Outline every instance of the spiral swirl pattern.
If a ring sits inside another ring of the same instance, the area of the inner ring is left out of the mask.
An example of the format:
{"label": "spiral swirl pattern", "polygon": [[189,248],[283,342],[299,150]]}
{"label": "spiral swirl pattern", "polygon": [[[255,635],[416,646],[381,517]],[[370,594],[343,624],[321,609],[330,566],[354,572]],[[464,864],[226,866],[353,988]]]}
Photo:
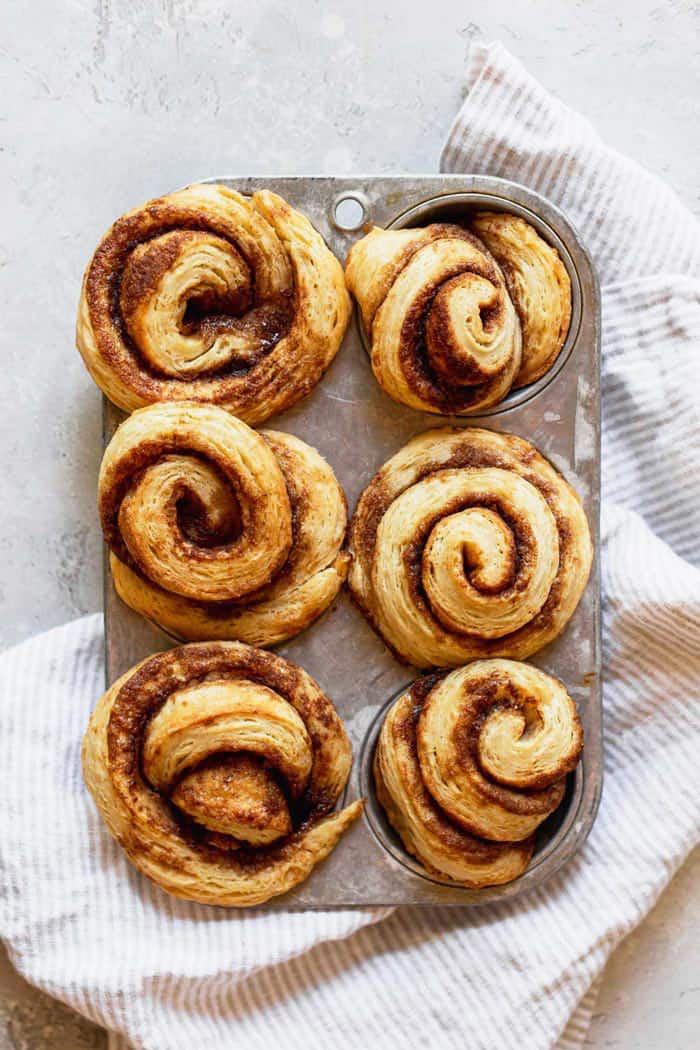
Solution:
{"label": "spiral swirl pattern", "polygon": [[564,795],[565,777],[578,763],[582,748],[582,731],[574,703],[560,682],[530,665],[499,659],[478,661],[443,676],[429,676],[418,681],[393,704],[384,721],[375,754],[374,771],[377,796],[408,851],[417,857],[431,873],[473,887],[501,884],[518,877],[529,865],[537,827],[558,807]]}
{"label": "spiral swirl pattern", "polygon": [[351,765],[351,747],[332,702],[302,669],[273,654],[234,642],[187,645],[149,658],[122,676],[98,701],[83,741],[83,771],[88,787],[110,831],[134,864],[146,875],[173,895],[205,903],[242,907],[258,905],[297,886],[330,853],[347,827],[359,816],[363,803],[357,800],[339,812],[332,811],[345,786]]}
{"label": "spiral swirl pattern", "polygon": [[415,438],[383,466],[360,497],[351,525],[349,546],[353,559],[348,580],[353,596],[379,634],[401,659],[418,667],[447,667],[485,656],[525,658],[559,635],[573,613],[587,583],[593,553],[588,525],[578,496],[562,477],[525,439],[475,428],[431,430]]}
{"label": "spiral swirl pattern", "polygon": [[117,591],[127,604],[177,637],[190,640],[235,639],[256,645],[271,646],[304,630],[330,605],[347,575],[348,555],[342,550],[347,522],[345,498],[329,464],[313,449],[292,435],[270,431],[258,433],[218,407],[185,402],[156,405],[134,412],[118,429],[105,452],[99,478],[99,507],[104,534],[111,551],[110,566]]}
{"label": "spiral swirl pattern", "polygon": [[389,230],[374,228],[351,248],[346,265],[346,280],[360,307],[363,324],[370,343],[373,373],[384,390],[396,401],[419,410],[442,414],[476,412],[499,403],[514,388],[531,383],[550,368],[566,340],[571,312],[571,289],[568,275],[555,249],[549,246],[528,223],[509,214],[478,213],[469,229],[448,222],[417,229]]}
{"label": "spiral swirl pattern", "polygon": [[216,403],[250,423],[258,423],[295,403],[314,387],[340,347],[351,310],[341,266],[306,218],[273,193],[265,190],[246,197],[220,185],[195,185],[150,202],[118,219],[101,241],[85,273],[78,312],[77,345],[95,382],[113,402],[128,412],[154,402],[190,400]]}

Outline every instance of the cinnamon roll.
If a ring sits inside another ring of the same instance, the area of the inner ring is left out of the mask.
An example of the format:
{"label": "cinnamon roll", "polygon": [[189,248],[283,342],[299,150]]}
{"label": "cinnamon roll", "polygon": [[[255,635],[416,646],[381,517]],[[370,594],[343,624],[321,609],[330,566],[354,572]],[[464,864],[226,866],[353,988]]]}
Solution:
{"label": "cinnamon roll", "polygon": [[536,828],[558,807],[563,798],[566,774],[575,768],[582,752],[582,728],[573,702],[561,682],[527,664],[501,659],[478,661],[445,675],[420,678],[394,703],[384,719],[375,754],[374,772],[377,797],[408,851],[419,859],[430,873],[472,888],[510,882],[526,869],[531,859]]}
{"label": "cinnamon roll", "polygon": [[346,577],[349,557],[342,549],[348,520],[344,495],[329,464],[312,448],[290,434],[272,431],[257,432],[218,407],[185,402],[153,405],[133,413],[116,431],[103,457],[98,486],[99,509],[105,538],[111,550],[110,565],[117,592],[128,605],[178,638],[190,640],[234,639],[261,646],[274,645],[304,630],[331,604]]}
{"label": "cinnamon roll", "polygon": [[307,219],[280,197],[265,189],[248,198],[221,185],[194,185],[152,201],[119,218],[102,239],[85,273],[78,312],[76,344],[95,382],[114,403],[128,412],[154,402],[190,400],[216,403],[250,423],[258,423],[294,404],[315,386],[340,347],[351,310],[341,266]]}
{"label": "cinnamon roll", "polygon": [[346,265],[346,280],[358,303],[371,350],[371,366],[381,387],[396,401],[416,409],[445,415],[475,412],[496,405],[514,388],[531,383],[550,368],[566,340],[571,312],[570,279],[557,253],[526,221],[504,213],[478,213],[470,228],[444,222],[417,229],[387,230],[375,227],[352,247]]}
{"label": "cinnamon roll", "polygon": [[413,439],[381,468],[361,495],[351,523],[349,544],[352,560],[348,581],[353,597],[382,638],[401,660],[422,668],[455,666],[486,655],[523,659],[554,639],[569,621],[586,586],[593,556],[587,521],[578,496],[560,474],[523,438],[476,428],[445,428],[429,431]]}
{"label": "cinnamon roll", "polygon": [[124,674],[98,701],[83,741],[84,779],[109,829],[136,867],[170,894],[204,903],[242,907],[258,905],[299,885],[333,849],[345,830],[361,814],[362,800],[333,813],[350,773],[351,749],[343,725],[328,697],[302,669],[275,655],[237,643],[217,642],[188,645],[151,657]]}

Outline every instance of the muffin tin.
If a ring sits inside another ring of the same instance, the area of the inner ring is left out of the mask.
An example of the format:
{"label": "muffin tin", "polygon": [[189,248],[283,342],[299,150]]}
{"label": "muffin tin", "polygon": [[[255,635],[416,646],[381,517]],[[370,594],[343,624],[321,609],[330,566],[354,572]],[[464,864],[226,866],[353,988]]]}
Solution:
{"label": "muffin tin", "polygon": [[[562,680],[578,706],[586,735],[583,761],[570,777],[564,802],[539,830],[533,863],[520,878],[504,886],[472,891],[429,875],[405,849],[386,819],[374,793],[371,769],[375,741],[386,709],[419,672],[397,663],[343,590],[329,612],[303,634],[278,650],[307,670],[331,696],[348,730],[355,758],[344,801],[366,796],[365,817],[348,831],[329,858],[296,890],[266,906],[272,908],[318,908],[409,904],[480,905],[513,898],[539,886],[571,858],[582,845],[594,821],[602,786],[602,739],[600,653],[599,518],[600,453],[600,302],[596,276],[590,259],[573,228],[559,210],[529,189],[501,179],[483,176],[425,176],[238,178],[212,179],[248,194],[263,188],[277,192],[309,217],[341,262],[367,224],[399,227],[465,219],[475,210],[505,210],[523,217],[557,248],[572,280],[572,318],[567,342],[551,370],[536,383],[511,393],[502,403],[477,415],[450,419],[416,411],[394,403],[381,391],[371,371],[358,315],[353,318],[337,358],[312,395],[267,425],[298,435],[318,449],[332,465],[347,495],[350,512],[375,471],[416,433],[446,424],[473,425],[514,433],[532,442],[566,477],[582,497],[596,551],[590,581],[573,619],[560,637],[530,659],[533,663]],[[106,664],[108,684],[143,657],[176,643],[123,604],[115,594],[105,557]],[[124,414],[104,401],[105,443]]]}

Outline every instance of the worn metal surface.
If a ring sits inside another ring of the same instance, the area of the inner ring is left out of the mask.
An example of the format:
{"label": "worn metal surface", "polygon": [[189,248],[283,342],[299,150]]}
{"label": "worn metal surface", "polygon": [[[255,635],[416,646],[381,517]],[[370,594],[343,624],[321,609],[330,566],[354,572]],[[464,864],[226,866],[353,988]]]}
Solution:
{"label": "worn metal surface", "polygon": [[[303,666],[331,696],[346,724],[356,759],[345,798],[367,797],[366,815],[345,836],[332,855],[303,885],[269,907],[315,907],[399,904],[481,904],[511,898],[537,886],[575,854],[592,826],[600,795],[602,775],[599,570],[599,294],[591,261],[576,234],[559,211],[530,191],[501,180],[479,176],[384,176],[344,178],[297,177],[218,180],[247,193],[263,187],[275,190],[308,216],[341,261],[360,232],[343,230],[334,223],[334,207],[339,198],[350,195],[363,201],[365,220],[379,225],[423,223],[437,217],[465,217],[471,207],[499,207],[521,213],[559,248],[572,280],[574,307],[569,341],[556,368],[546,378],[487,414],[457,421],[515,433],[533,442],[571,482],[583,500],[593,534],[596,556],[590,582],[574,617],[561,637],[534,656],[532,662],[563,680],[579,706],[586,742],[583,762],[571,780],[564,804],[542,828],[534,860],[526,873],[508,886],[474,891],[435,881],[406,853],[375,800],[368,767],[384,707],[416,674],[392,657],[344,592],[323,619],[278,651]],[[449,421],[393,404],[373,378],[356,317],[351,323],[341,351],[312,396],[271,422],[274,427],[296,434],[317,448],[331,462],[353,508],[362,490],[379,467],[414,434]],[[172,640],[124,606],[115,595],[109,573],[105,571],[105,610],[107,621],[107,674],[110,681],[147,654],[172,645]],[[105,404],[105,438],[123,417],[112,405]],[[405,214],[437,196],[442,200],[415,213]]]}

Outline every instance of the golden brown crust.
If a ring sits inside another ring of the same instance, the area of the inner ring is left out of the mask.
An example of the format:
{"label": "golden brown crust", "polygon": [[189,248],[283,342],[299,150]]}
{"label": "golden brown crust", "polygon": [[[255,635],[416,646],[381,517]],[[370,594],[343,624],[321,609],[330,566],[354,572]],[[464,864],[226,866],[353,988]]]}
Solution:
{"label": "golden brown crust", "polygon": [[571,285],[568,273],[556,249],[545,242],[525,220],[506,213],[482,212],[475,216],[471,227],[496,259],[504,274],[509,293],[520,318],[523,341],[523,357],[520,369],[515,378],[514,387],[519,388],[535,382],[551,368],[565,343],[571,320]]}
{"label": "golden brown crust", "polygon": [[352,560],[348,581],[353,596],[382,638],[404,661],[422,668],[456,666],[474,658],[500,656],[521,659],[535,652],[561,632],[575,610],[588,580],[592,556],[590,532],[579,498],[558,472],[525,439],[476,428],[446,428],[425,432],[412,440],[382,467],[361,495],[351,523],[349,543]]}
{"label": "golden brown crust", "polygon": [[527,868],[532,854],[535,830],[562,801],[566,776],[578,763],[582,747],[582,732],[575,706],[561,683],[530,665],[497,659],[474,662],[447,675],[421,678],[390,708],[381,730],[374,761],[376,794],[407,850],[418,858],[430,872],[472,888],[511,882]]}
{"label": "golden brown crust", "polygon": [[570,279],[557,253],[526,221],[505,213],[477,213],[469,229],[454,224],[440,223],[417,229],[387,230],[375,227],[352,247],[346,263],[346,280],[359,306],[371,349],[372,368],[380,385],[394,400],[414,408],[445,415],[482,410],[501,402],[511,389],[533,382],[550,368],[566,340],[571,314]]}
{"label": "golden brown crust", "polygon": [[218,407],[185,402],[156,405],[134,412],[117,430],[104,455],[98,486],[100,514],[105,538],[111,550],[110,564],[116,589],[126,603],[179,638],[190,640],[230,639],[265,646],[276,644],[304,630],[332,603],[346,576],[349,556],[342,550],[347,524],[346,500],[331,468],[314,449],[291,435],[271,431],[258,433]]}
{"label": "golden brown crust", "polygon": [[349,319],[350,303],[339,263],[306,218],[269,190],[246,197],[219,185],[195,185],[149,202],[117,219],[100,243],[84,275],[76,332],[77,345],[95,382],[114,403],[128,411],[159,401],[194,400],[218,404],[250,423],[259,423],[310,393],[339,349]]}
{"label": "golden brown crust", "polygon": [[110,831],[140,870],[171,894],[205,903],[242,907],[260,904],[297,886],[334,847],[344,830],[361,814],[361,800],[336,813],[332,811],[345,786],[351,765],[351,750],[344,728],[330,700],[302,669],[273,654],[234,642],[187,645],[149,658],[125,674],[98,700],[83,742],[84,779]]}

